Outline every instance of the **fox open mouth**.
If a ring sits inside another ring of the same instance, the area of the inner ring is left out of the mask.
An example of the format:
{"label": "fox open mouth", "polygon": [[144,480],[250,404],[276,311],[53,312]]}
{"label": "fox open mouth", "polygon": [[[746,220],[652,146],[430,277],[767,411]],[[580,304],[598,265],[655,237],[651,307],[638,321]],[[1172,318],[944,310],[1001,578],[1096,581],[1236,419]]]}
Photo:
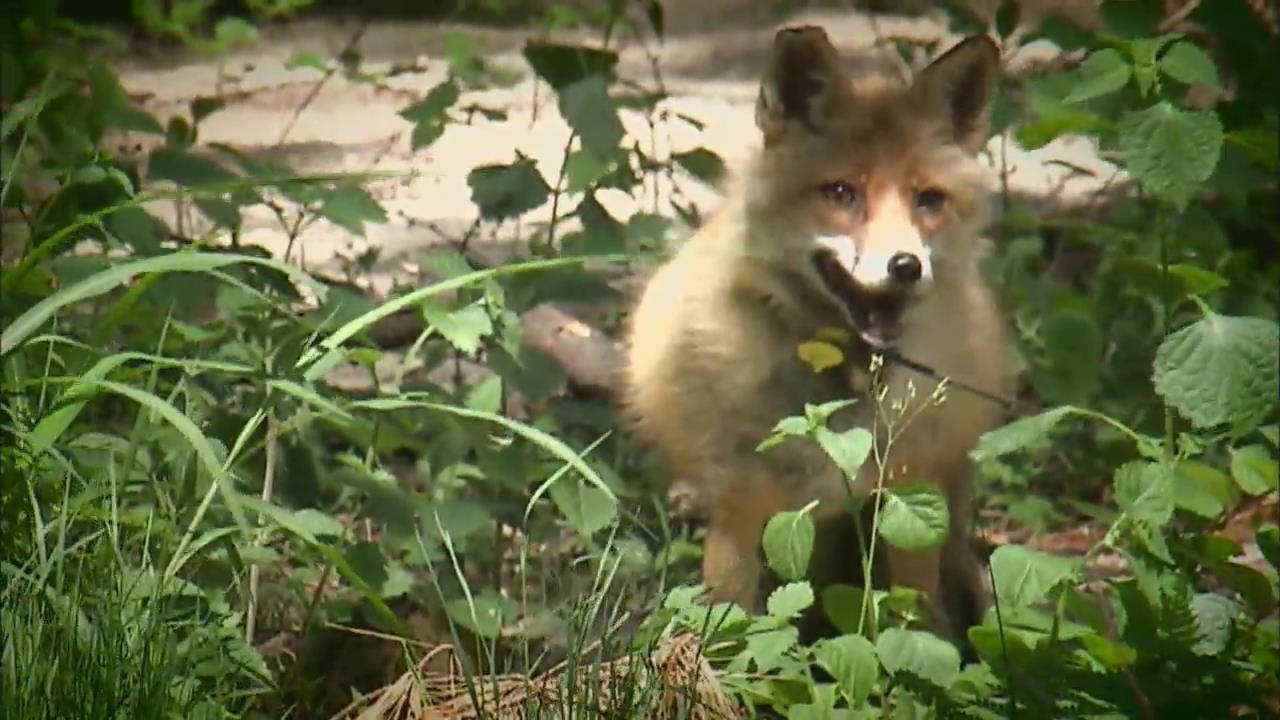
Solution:
{"label": "fox open mouth", "polygon": [[889,348],[902,334],[904,313],[911,300],[909,293],[894,291],[869,291],[859,286],[852,278],[833,253],[823,250],[815,253],[812,258],[815,269],[829,292],[839,299],[850,316],[856,329],[863,340],[876,348]]}

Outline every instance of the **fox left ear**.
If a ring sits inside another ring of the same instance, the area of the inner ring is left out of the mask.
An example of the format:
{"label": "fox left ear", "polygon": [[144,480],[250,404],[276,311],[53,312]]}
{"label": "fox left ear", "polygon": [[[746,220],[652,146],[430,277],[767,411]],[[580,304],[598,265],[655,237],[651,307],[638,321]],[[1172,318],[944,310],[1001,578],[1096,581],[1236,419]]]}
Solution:
{"label": "fox left ear", "polygon": [[970,153],[975,153],[983,147],[988,139],[990,109],[994,101],[1000,64],[1000,53],[995,43],[987,35],[975,35],[964,40],[938,58],[925,68],[913,85],[917,92],[923,92],[947,118],[957,144]]}

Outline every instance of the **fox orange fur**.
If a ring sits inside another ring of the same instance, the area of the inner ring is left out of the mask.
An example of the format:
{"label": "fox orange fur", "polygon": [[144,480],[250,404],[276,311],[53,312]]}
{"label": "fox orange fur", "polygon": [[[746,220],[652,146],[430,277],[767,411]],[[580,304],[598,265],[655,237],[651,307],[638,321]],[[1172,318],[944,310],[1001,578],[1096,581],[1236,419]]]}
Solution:
{"label": "fox orange fur", "polygon": [[[985,170],[976,156],[988,137],[988,116],[999,66],[998,49],[985,35],[968,38],[940,57],[909,83],[881,77],[849,77],[822,28],[801,26],[777,32],[755,111],[763,141],[717,215],[650,279],[633,314],[629,333],[626,402],[639,436],[657,449],[672,471],[695,486],[710,510],[702,572],[711,597],[755,608],[760,599],[762,530],[772,515],[818,500],[814,518],[848,520],[849,482],[813,442],[794,439],[764,454],[755,450],[781,417],[802,414],[805,404],[860,396],[869,353],[821,373],[801,359],[796,348],[826,328],[842,327],[864,351],[890,347],[950,378],[994,392],[1010,392],[1014,374],[1005,356],[1002,320],[978,269],[988,202]],[[927,405],[897,437],[882,467],[889,486],[935,483],[950,501],[951,531],[941,547],[920,553],[886,548],[882,580],[926,593],[931,628],[957,642],[986,609],[986,586],[969,540],[968,452],[979,436],[1003,420],[1000,404],[952,388],[942,403],[928,403],[938,381],[897,366],[887,366],[882,375],[886,404],[910,394]],[[819,539],[810,568],[813,577],[859,556],[858,546],[839,533]],[[833,429],[864,426],[885,440],[874,398],[864,396],[831,419]],[[853,484],[852,493],[867,495],[882,474],[870,458]]]}

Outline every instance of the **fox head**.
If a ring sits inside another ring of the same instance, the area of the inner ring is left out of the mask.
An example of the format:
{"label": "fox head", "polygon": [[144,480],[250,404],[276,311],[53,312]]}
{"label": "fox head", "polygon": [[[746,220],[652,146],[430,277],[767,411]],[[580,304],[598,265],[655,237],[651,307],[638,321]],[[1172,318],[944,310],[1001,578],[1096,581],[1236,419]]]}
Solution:
{"label": "fox head", "polygon": [[867,341],[879,346],[890,345],[900,332],[904,310],[944,276],[949,264],[970,263],[978,227],[985,219],[985,170],[975,156],[988,139],[988,118],[999,67],[999,51],[987,36],[971,36],[935,60],[910,83],[880,78],[850,78],[823,30],[816,27],[785,28],[777,33],[756,106],[756,119],[764,144],[747,179],[746,208],[749,218],[751,252],[804,277],[838,304]]}

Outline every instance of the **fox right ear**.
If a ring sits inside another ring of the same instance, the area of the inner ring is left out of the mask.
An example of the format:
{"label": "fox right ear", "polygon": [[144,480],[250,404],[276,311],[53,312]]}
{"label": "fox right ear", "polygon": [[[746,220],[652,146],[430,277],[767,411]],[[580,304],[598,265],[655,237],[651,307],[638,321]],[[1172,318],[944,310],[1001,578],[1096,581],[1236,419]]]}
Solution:
{"label": "fox right ear", "polygon": [[840,66],[839,56],[822,28],[813,25],[780,29],[776,34],[756,105],[756,121],[767,142],[774,137],[789,123],[797,122],[815,132],[820,130],[819,121],[832,102],[849,92],[849,80]]}

